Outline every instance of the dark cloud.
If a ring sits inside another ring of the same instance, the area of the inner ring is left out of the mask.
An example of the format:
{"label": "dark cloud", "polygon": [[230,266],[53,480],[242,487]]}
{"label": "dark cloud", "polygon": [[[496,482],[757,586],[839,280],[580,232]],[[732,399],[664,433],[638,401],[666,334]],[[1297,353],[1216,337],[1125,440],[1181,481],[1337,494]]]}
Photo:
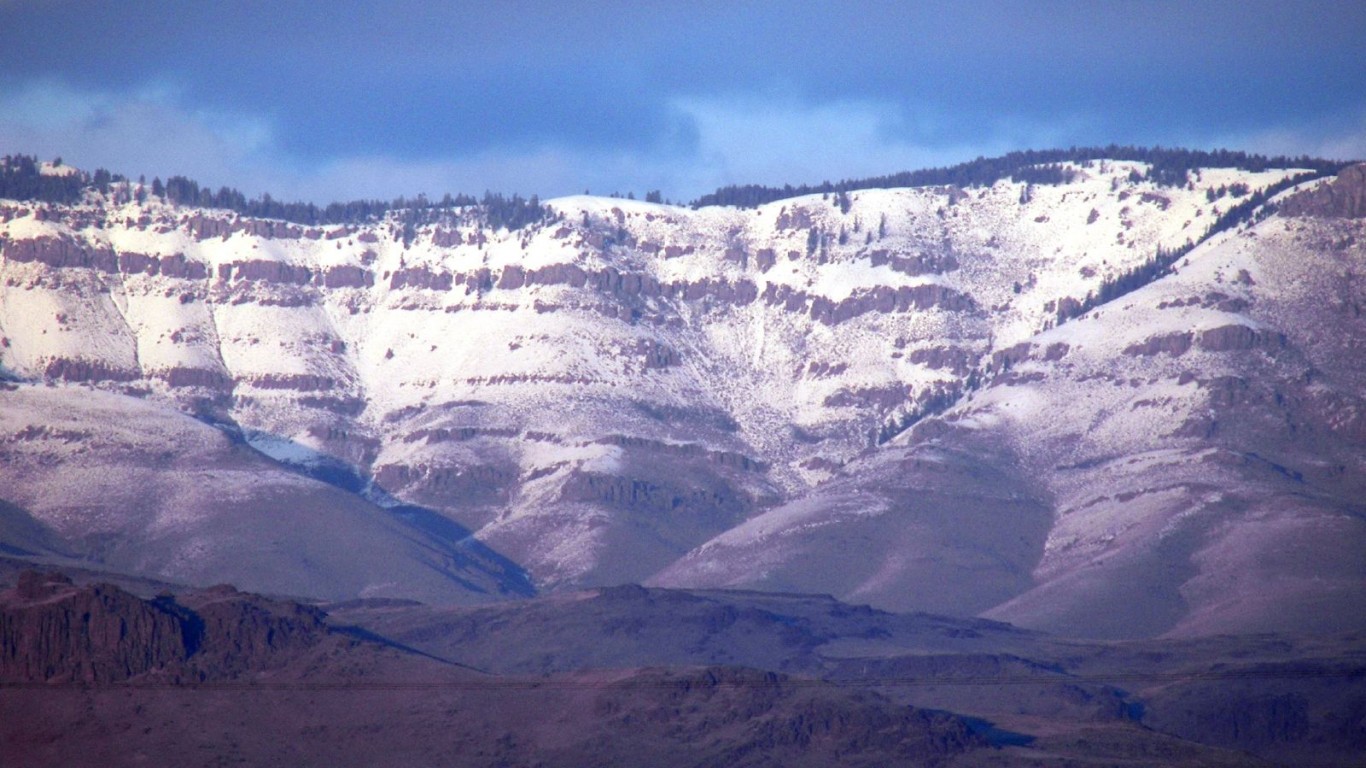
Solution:
{"label": "dark cloud", "polygon": [[[231,114],[269,126],[272,160],[305,168],[376,157],[399,163],[464,163],[553,152],[582,158],[635,156],[643,171],[623,188],[650,178],[689,176],[681,164],[708,163],[698,123],[679,103],[771,103],[817,111],[842,104],[878,105],[878,137],[922,150],[1009,145],[1046,136],[1063,143],[1199,143],[1270,132],[1359,131],[1366,98],[1366,58],[1358,50],[1366,34],[1366,5],[1340,2],[1056,2],[856,3],[627,3],[209,2],[148,0],[130,4],[22,0],[0,4],[0,96],[44,82],[85,94],[129,95],[156,88],[187,116]],[[783,147],[768,147],[776,163]]]}

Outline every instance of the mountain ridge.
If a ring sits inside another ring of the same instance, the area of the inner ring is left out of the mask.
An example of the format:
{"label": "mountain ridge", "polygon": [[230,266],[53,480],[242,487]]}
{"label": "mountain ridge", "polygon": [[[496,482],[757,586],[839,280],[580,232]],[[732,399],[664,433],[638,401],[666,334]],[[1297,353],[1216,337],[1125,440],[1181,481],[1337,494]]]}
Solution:
{"label": "mountain ridge", "polygon": [[157,754],[203,753],[270,766],[320,759],[339,765],[368,765],[378,759],[482,765],[531,762],[548,765],[616,764],[644,758],[663,765],[885,765],[1022,766],[1063,759],[1074,765],[1360,765],[1363,660],[1359,634],[1306,636],[1274,634],[1103,643],[1060,638],[987,620],[885,612],[824,597],[756,592],[615,587],[478,606],[434,607],[406,600],[369,599],[319,605],[262,597],[221,585],[205,589],[160,584],[154,597],[140,597],[81,573],[79,586],[60,573],[27,571],[1,577],[0,630],[0,738],[9,765],[136,765]]}
{"label": "mountain ridge", "polygon": [[[580,197],[547,201],[550,218],[520,230],[488,229],[474,211],[453,209],[411,228],[397,216],[377,225],[304,226],[152,203],[63,207],[4,203],[0,364],[17,377],[111,389],[240,427],[249,445],[277,460],[325,474],[332,465],[373,483],[374,514],[399,503],[430,509],[525,568],[545,590],[649,579],[702,579],[698,556],[775,516],[813,521],[817,547],[839,542],[840,519],[877,517],[923,542],[906,546],[943,561],[926,572],[944,595],[906,589],[906,567],[883,561],[881,578],[836,589],[847,555],[824,561],[825,582],[801,586],[883,605],[893,591],[912,595],[900,608],[943,606],[955,589],[970,613],[1005,604],[1049,581],[1047,553],[1059,539],[1053,469],[1000,451],[999,435],[968,436],[974,401],[1018,394],[1058,367],[1075,368],[1079,346],[1142,367],[1147,378],[1191,379],[1178,399],[1243,397],[1236,381],[1180,370],[1183,357],[1297,356],[1310,340],[1287,338],[1284,325],[1313,309],[1262,293],[1260,272],[1209,273],[1185,293],[1156,299],[1149,314],[1176,330],[1126,336],[1125,344],[1106,346],[1114,297],[1074,320],[1105,287],[1170,252],[1174,282],[1211,258],[1295,220],[1314,232],[1342,229],[1338,241],[1304,246],[1348,270],[1359,259],[1352,221],[1295,218],[1250,220],[1204,241],[1209,224],[1282,182],[1322,191],[1352,180],[1301,182],[1295,169],[1198,169],[1180,187],[1157,184],[1142,163],[1098,160],[1065,165],[1070,179],[1056,185],[1000,180],[986,187],[876,190],[785,200],[753,209],[682,209],[635,201]],[[9,435],[31,434],[60,466],[74,466],[82,428],[54,435],[12,419]],[[926,488],[936,488],[963,521],[982,510],[981,522],[956,530],[952,514],[906,513]],[[50,525],[61,504],[29,489],[9,501]],[[1152,609],[1169,617],[1135,625],[1152,634],[1180,625],[1182,596]],[[1332,452],[1349,477],[1360,464],[1360,440],[1334,438]],[[1328,388],[1349,411],[1360,398],[1355,378],[1338,370]],[[904,490],[836,491],[862,471]],[[1352,486],[1335,480],[1315,504],[1340,510]],[[1258,302],[1282,306],[1277,325],[1245,315]],[[1024,530],[992,522],[1015,507],[1030,509]],[[1348,595],[1356,589],[1350,557],[1339,572]],[[1334,416],[1314,413],[1307,419],[1332,436]],[[920,464],[907,482],[892,455]],[[1274,380],[1290,368],[1273,361],[1265,371]]]}

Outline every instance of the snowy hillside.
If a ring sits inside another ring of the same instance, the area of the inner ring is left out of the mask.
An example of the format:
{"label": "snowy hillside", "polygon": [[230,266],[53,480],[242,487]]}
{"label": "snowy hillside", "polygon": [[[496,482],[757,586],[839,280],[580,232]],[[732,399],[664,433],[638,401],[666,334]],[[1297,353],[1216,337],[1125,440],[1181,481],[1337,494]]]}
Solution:
{"label": "snowy hillside", "polygon": [[[1346,291],[1359,306],[1360,220],[1276,219],[1210,240],[1184,256],[1175,274],[1059,326],[1057,321],[1109,282],[1195,240],[1241,197],[1293,176],[1295,170],[1204,169],[1179,188],[1144,182],[1141,162],[1073,163],[1068,183],[873,190],[784,200],[756,208],[687,208],[578,196],[550,201],[553,217],[517,232],[486,227],[473,209],[455,209],[410,236],[394,218],[378,225],[309,227],[151,202],[116,205],[94,195],[76,207],[0,201],[0,370],[23,384],[0,396],[0,413],[50,414],[29,392],[47,381],[72,394],[91,388],[122,396],[130,415],[163,405],[240,433],[263,454],[355,490],[369,482],[368,500],[433,512],[526,569],[540,588],[639,581],[812,589],[900,607],[967,607],[1021,621],[1114,595],[1098,587],[1070,586],[1067,599],[1049,597],[1103,552],[1120,547],[1132,568],[1171,567],[1158,614],[1141,632],[1164,631],[1182,622],[1181,601],[1216,601],[1234,587],[1201,581],[1188,564],[1251,532],[1214,533],[1234,492],[1253,470],[1228,464],[1253,453],[1275,463],[1246,422],[1264,412],[1240,402],[1238,379],[1304,404],[1321,436],[1273,432],[1307,477],[1308,462],[1344,468],[1312,493],[1264,514],[1349,542],[1361,518],[1340,518],[1361,474],[1360,369],[1342,361],[1364,338],[1353,324],[1332,347],[1315,328],[1332,327],[1318,291]],[[71,546],[80,533],[61,524],[89,505],[60,484],[16,459],[5,469],[16,491],[4,495]],[[203,566],[192,556],[118,566],[194,580]],[[843,564],[867,551],[865,541],[889,550],[868,574]],[[944,499],[920,518],[906,511],[927,482]],[[11,455],[31,458],[14,416],[0,442]],[[1333,574],[1355,596],[1362,579],[1348,555]],[[780,574],[815,551],[823,567],[798,579]],[[157,490],[143,502],[157,516],[181,490]],[[84,472],[77,457],[59,457],[54,471],[63,478]],[[156,483],[190,483],[193,472],[161,468]],[[1172,531],[1198,523],[1200,533],[1168,547]],[[1151,489],[1155,474],[1200,476]],[[911,577],[933,579],[936,589],[909,589]]]}

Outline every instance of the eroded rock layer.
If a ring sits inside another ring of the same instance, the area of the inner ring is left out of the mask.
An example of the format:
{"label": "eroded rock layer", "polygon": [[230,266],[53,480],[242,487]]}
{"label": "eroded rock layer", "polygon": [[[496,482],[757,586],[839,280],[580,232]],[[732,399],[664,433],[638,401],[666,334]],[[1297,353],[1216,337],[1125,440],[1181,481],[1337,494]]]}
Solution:
{"label": "eroded rock layer", "polygon": [[[992,611],[1024,623],[1142,634],[1276,623],[1273,603],[1304,598],[1319,577],[1333,606],[1360,593],[1364,568],[1349,544],[1361,536],[1362,414],[1362,253],[1356,168],[1285,197],[1281,214],[1201,242],[1154,283],[1099,304],[1165,254],[1195,242],[1244,196],[1295,175],[1295,170],[1202,169],[1180,188],[1143,181],[1143,164],[1099,161],[1070,167],[1066,184],[858,191],[842,202],[813,195],[749,209],[688,209],[584,196],[553,201],[548,219],[516,232],[486,227],[475,210],[453,209],[412,233],[392,219],[365,226],[307,227],[163,205],[0,205],[0,370],[13,379],[99,389],[223,425],[261,452],[376,505],[424,541],[480,541],[481,584],[514,584],[518,565],[542,588],[641,581],[817,590],[887,606]],[[138,470],[157,490],[125,510],[91,514],[92,481],[81,469],[95,426],[9,414],[4,437],[11,504],[59,538],[15,533],[15,548],[101,557],[81,525],[111,532],[168,517],[176,474]],[[1142,573],[1142,619],[1105,628],[1083,619],[1121,594]],[[185,547],[146,571],[193,580],[203,550]],[[1263,556],[1287,539],[1339,553],[1320,560]],[[404,582],[379,575],[356,591],[396,595]],[[310,555],[296,541],[273,552],[307,571]],[[1233,600],[1254,580],[1278,585],[1262,597]],[[13,393],[11,402],[27,408],[36,395]]]}

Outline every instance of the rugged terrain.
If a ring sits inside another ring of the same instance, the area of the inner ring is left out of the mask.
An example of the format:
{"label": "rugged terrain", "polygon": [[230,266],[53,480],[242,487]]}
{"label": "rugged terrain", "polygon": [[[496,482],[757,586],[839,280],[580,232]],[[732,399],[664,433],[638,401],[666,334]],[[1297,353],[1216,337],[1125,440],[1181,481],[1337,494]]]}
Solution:
{"label": "rugged terrain", "polygon": [[[888,609],[981,615],[1066,634],[1113,638],[1257,631],[1358,631],[1366,582],[1366,389],[1361,168],[1281,194],[1278,211],[1204,238],[1220,215],[1297,170],[1200,169],[1176,187],[1149,181],[1144,163],[1098,161],[1069,165],[1063,183],[869,190],[783,200],[756,208],[683,208],[584,196],[550,201],[552,217],[518,231],[488,228],[475,209],[453,209],[425,224],[303,226],[216,211],[88,196],[80,205],[0,202],[0,368],[11,381],[0,394],[0,547],[16,557],[201,584],[229,581],[248,589],[321,598],[411,597],[446,605],[620,583],[816,592]],[[1166,254],[1179,254],[1171,272],[1100,302],[1094,297]]]}
{"label": "rugged terrain", "polygon": [[730,667],[592,670],[541,678],[496,677],[404,648],[352,627],[329,625],[318,609],[241,593],[227,587],[143,600],[108,583],[76,587],[65,577],[24,572],[13,589],[0,594],[0,743],[7,765],[137,765],[170,757],[211,765],[245,761],[255,765],[508,765],[828,765],[941,764],[951,756],[987,747],[961,717],[909,708],[878,694],[814,680]]}
{"label": "rugged terrain", "polygon": [[172,756],[199,763],[273,765],[661,765],[1168,766],[1361,765],[1366,749],[1366,662],[1359,634],[1301,638],[1277,635],[1111,643],[1062,639],[991,621],[884,612],[820,597],[744,592],[611,588],[475,607],[439,608],[381,597],[322,606],[263,598],[222,586],[203,591],[164,586],[144,598],[111,584],[29,571],[0,592],[0,745],[7,765],[138,765]]}

